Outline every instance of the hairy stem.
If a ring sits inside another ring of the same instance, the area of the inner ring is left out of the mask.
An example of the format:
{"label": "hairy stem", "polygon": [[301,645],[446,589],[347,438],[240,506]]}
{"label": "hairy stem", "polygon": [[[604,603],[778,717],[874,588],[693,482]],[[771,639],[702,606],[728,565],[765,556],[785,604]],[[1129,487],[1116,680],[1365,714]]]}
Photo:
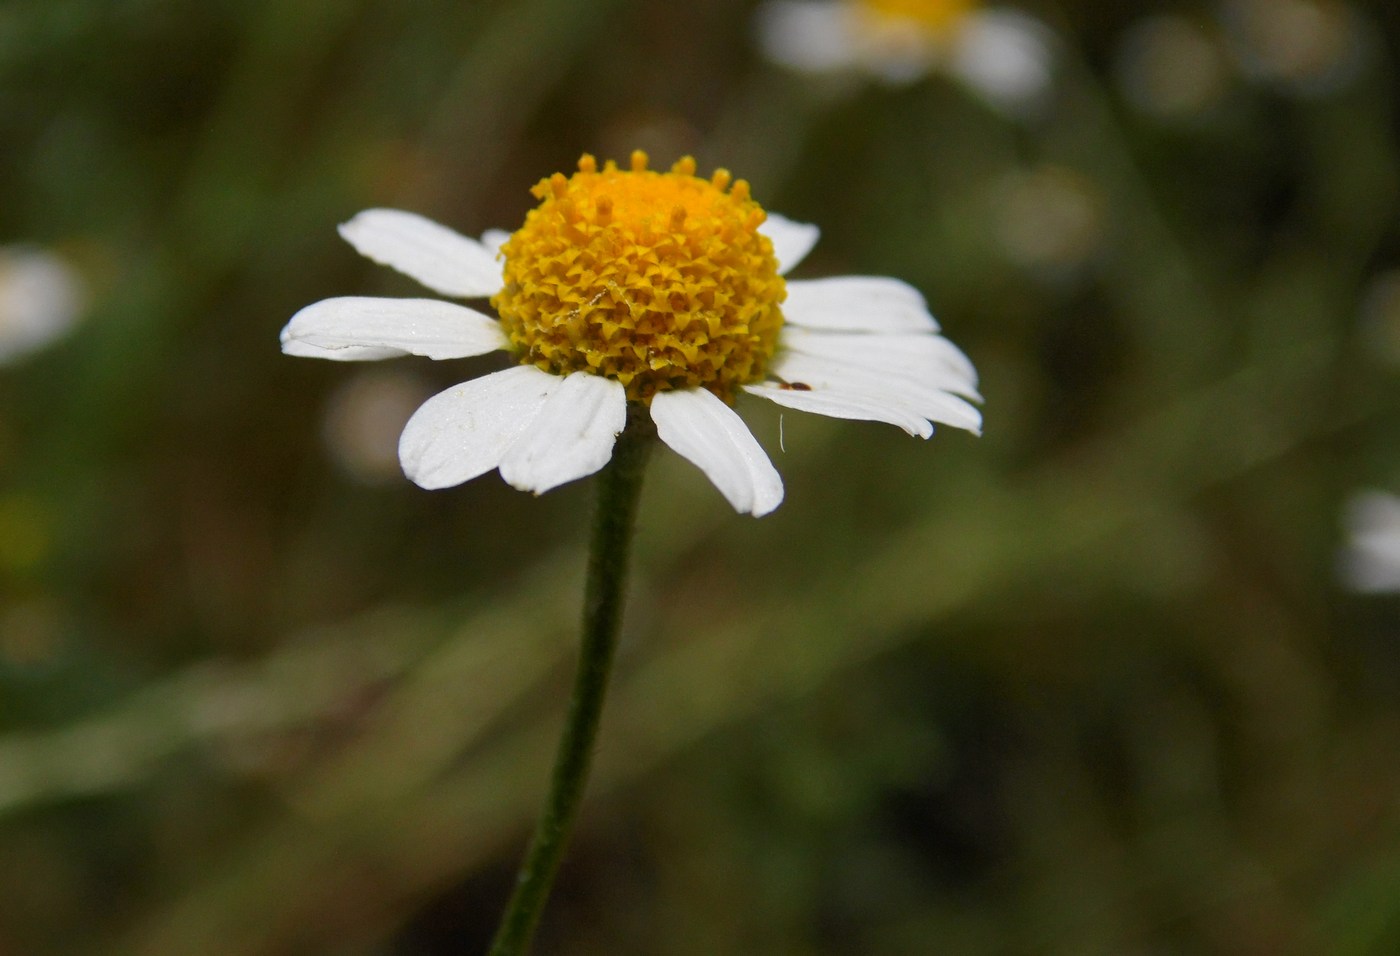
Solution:
{"label": "hairy stem", "polygon": [[655,434],[646,408],[630,408],[628,424],[618,438],[611,462],[599,473],[597,502],[588,563],[579,663],[546,803],[489,953],[493,956],[516,956],[526,953],[568,842],[586,784],[622,616],[627,565],[639,497],[648,454]]}

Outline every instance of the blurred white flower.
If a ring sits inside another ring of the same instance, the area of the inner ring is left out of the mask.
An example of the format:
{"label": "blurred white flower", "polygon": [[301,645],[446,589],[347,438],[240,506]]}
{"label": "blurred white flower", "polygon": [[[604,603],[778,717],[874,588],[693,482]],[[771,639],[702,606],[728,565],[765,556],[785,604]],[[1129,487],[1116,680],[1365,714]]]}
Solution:
{"label": "blurred white flower", "polygon": [[1385,492],[1370,490],[1355,494],[1347,504],[1344,521],[1348,542],[1339,560],[1339,573],[1345,585],[1355,591],[1367,593],[1400,592],[1400,497]]}
{"label": "blurred white flower", "polygon": [[50,344],[70,331],[84,305],[86,297],[84,283],[74,268],[55,254],[30,246],[0,246],[0,364],[11,363]]}
{"label": "blurred white flower", "polygon": [[974,0],[765,0],[758,10],[757,33],[764,52],[774,63],[806,73],[863,72],[893,84],[910,83],[933,71],[944,71],[1004,113],[1021,116],[1036,112],[1051,86],[1053,67],[1053,37],[1048,27],[1029,15],[1006,8],[984,8]]}

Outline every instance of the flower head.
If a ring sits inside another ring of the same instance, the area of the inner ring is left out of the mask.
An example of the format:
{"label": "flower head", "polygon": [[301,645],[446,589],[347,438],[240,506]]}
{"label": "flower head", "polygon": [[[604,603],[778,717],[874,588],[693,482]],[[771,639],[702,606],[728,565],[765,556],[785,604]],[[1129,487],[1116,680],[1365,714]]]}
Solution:
{"label": "flower head", "polygon": [[489,233],[479,242],[409,212],[369,209],[341,227],[341,234],[362,253],[448,296],[490,299],[500,318],[440,300],[350,297],[324,300],[299,311],[282,331],[283,352],[306,357],[367,361],[411,353],[441,360],[506,350],[518,365],[456,386],[429,399],[410,419],[400,439],[400,460],[407,476],[425,489],[453,486],[497,468],[512,486],[538,493],[592,473],[607,463],[630,406],[648,409],[661,440],[701,469],[737,510],[761,516],[780,504],[783,484],[766,455],[731,406],[743,391],[785,406],[835,417],[889,422],[927,439],[935,421],[978,432],[976,372],[962,352],[941,335],[918,290],[890,277],[850,277],[803,281],[782,278],[816,243],[817,228],[765,213],[750,197],[748,184],[720,170],[703,180],[687,156],[665,173],[648,170],[646,156],[638,151],[626,171],[584,155],[573,177],[555,174],[534,187],[539,203],[515,234]]}
{"label": "flower head", "polygon": [[801,72],[822,74],[859,70],[892,84],[910,83],[936,70],[945,71],[999,110],[1017,116],[1035,111],[1050,85],[1052,62],[1050,31],[1042,23],[1023,13],[1004,8],[986,8],[977,0],[764,0],[758,15],[758,38],[767,56],[778,64]]}
{"label": "flower head", "polygon": [[761,380],[777,345],[785,287],[770,240],[758,231],[765,217],[743,179],[731,184],[729,172],[719,169],[709,181],[696,177],[694,159],[681,159],[668,174],[647,170],[645,154],[636,152],[626,173],[609,162],[600,173],[591,157],[585,157],[572,177],[555,174],[532,190],[541,203],[501,248],[505,261],[504,288],[491,299],[515,353],[540,369],[559,375],[586,370],[621,382],[631,400],[649,401],[657,391],[704,387],[727,399],[737,386]]}

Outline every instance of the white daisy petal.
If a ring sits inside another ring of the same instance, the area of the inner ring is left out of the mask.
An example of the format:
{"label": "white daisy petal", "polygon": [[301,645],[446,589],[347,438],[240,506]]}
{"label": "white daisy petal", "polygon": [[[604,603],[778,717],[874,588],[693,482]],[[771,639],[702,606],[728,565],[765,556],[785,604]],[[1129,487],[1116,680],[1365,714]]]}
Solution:
{"label": "white daisy petal", "polygon": [[503,287],[502,266],[484,244],[417,214],[394,209],[370,209],[360,213],[339,227],[340,235],[364,256],[405,274],[441,294],[463,298],[491,296]]}
{"label": "white daisy petal", "polygon": [[481,236],[481,243],[494,257],[499,253],[501,248],[510,237],[511,233],[505,230],[497,229],[489,229]]}
{"label": "white daisy petal", "polygon": [[805,391],[781,388],[775,384],[745,385],[744,390],[786,407],[834,418],[885,422],[898,426],[911,435],[928,439],[933,433],[933,426],[920,415],[859,395],[853,395],[830,389]]}
{"label": "white daisy petal", "polygon": [[965,400],[942,390],[941,385],[925,376],[914,376],[856,366],[846,362],[793,353],[786,353],[777,357],[771,365],[772,374],[790,383],[800,382],[813,390],[827,390],[854,397],[859,396],[893,408],[899,408],[935,422],[980,433],[982,421],[981,413]]}
{"label": "white daisy petal", "polygon": [[288,356],[326,359],[336,361],[375,361],[401,357],[405,354],[402,350],[395,348],[347,345],[331,349],[322,348],[294,338],[288,339],[284,338],[281,351]]}
{"label": "white daisy petal", "polygon": [[626,425],[626,393],[621,383],[587,372],[577,372],[566,377],[552,393],[535,419],[511,447],[499,465],[502,477],[515,488],[539,494],[558,486],[596,472],[610,460],[616,437]]}
{"label": "white daisy petal", "polygon": [[974,366],[962,350],[941,335],[923,333],[883,335],[867,335],[855,333],[831,333],[804,329],[789,325],[780,332],[780,347],[784,350],[846,363],[862,368],[916,377],[936,386],[977,401],[982,399],[977,390],[978,375]]}
{"label": "white daisy petal", "polygon": [[774,510],[783,498],[783,485],[780,477],[744,422],[728,405],[704,388],[658,392],[652,400],[651,414],[661,440],[683,457],[698,466],[738,512],[761,516]]}
{"label": "white daisy petal", "polygon": [[411,417],[400,438],[399,455],[406,477],[427,490],[454,486],[497,468],[514,443],[525,434],[552,394],[565,380],[530,366],[517,366],[449,388],[426,401]]}
{"label": "white daisy petal", "polygon": [[466,307],[440,300],[357,297],[336,297],[318,302],[299,310],[281,332],[282,350],[292,355],[340,360],[371,360],[412,354],[439,360],[479,355],[507,347],[508,341],[497,320]]}
{"label": "white daisy petal", "polygon": [[780,276],[785,274],[802,261],[816,244],[820,236],[820,229],[812,224],[798,222],[777,214],[769,212],[766,219],[759,227],[759,233],[768,237],[772,242]]}
{"label": "white daisy petal", "polygon": [[883,333],[937,332],[939,328],[919,291],[909,284],[890,277],[847,276],[813,280],[790,280],[787,284],[787,298],[781,307],[785,320],[797,326],[831,331]]}

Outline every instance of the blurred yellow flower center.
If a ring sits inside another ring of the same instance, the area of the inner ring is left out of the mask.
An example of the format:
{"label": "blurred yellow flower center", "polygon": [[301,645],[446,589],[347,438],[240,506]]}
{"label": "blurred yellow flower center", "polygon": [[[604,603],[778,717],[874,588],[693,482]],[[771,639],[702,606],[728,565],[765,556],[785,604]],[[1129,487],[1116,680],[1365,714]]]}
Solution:
{"label": "blurred yellow flower center", "polygon": [[529,212],[523,226],[503,245],[504,287],[491,301],[520,360],[557,375],[586,370],[621,382],[632,401],[648,402],[657,391],[703,387],[730,401],[737,385],[760,380],[777,344],[786,292],[770,240],[757,231],[767,215],[750,197],[748,184],[720,169],[708,180],[695,176],[695,160],[683,157],[667,174],[647,169],[647,155],[634,151],[629,170],[620,170],[610,160],[600,171],[593,157],[584,154],[571,178],[557,173],[532,188],[541,205]]}
{"label": "blurred yellow flower center", "polygon": [[906,20],[917,23],[934,33],[942,33],[950,30],[979,4],[976,0],[862,0],[863,5],[869,10],[881,16]]}

